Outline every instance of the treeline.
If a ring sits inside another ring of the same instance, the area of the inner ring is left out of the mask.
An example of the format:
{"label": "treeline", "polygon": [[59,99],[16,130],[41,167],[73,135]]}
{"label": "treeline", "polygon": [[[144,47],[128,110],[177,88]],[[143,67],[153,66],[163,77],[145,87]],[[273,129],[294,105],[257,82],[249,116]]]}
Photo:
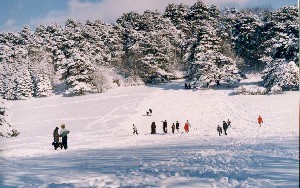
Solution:
{"label": "treeline", "polygon": [[238,69],[258,71],[262,73],[264,86],[268,88],[276,87],[291,88],[299,86],[299,61],[298,57],[299,47],[298,8],[294,6],[284,7],[278,10],[260,9],[238,10],[234,8],[220,10],[216,5],[208,6],[200,1],[191,6],[169,4],[163,13],[152,11],[146,11],[142,14],[134,12],[125,13],[112,25],[98,21],[81,23],[71,19],[67,20],[64,26],[53,24],[47,26],[41,25],[33,32],[27,25],[19,33],[0,32],[0,92],[3,98],[13,100],[34,97],[46,97],[55,92],[67,95],[82,95],[88,93],[102,92],[116,85],[130,85],[142,82],[151,82],[154,77],[156,81],[177,77],[178,70],[184,71],[188,79],[196,79],[200,81],[211,82],[222,80],[232,84],[238,82],[242,79]]}

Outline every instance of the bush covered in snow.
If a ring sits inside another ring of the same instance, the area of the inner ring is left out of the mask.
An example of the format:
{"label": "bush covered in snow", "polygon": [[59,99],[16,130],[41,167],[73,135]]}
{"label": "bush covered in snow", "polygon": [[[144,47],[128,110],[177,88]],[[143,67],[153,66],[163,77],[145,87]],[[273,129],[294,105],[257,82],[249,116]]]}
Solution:
{"label": "bush covered in snow", "polygon": [[240,94],[245,95],[263,95],[267,94],[267,89],[263,87],[260,87],[256,85],[251,85],[243,86],[244,85],[240,86],[233,91],[233,94],[240,95]]}
{"label": "bush covered in snow", "polygon": [[5,104],[5,100],[2,100],[1,98],[0,103],[0,137],[15,137],[19,135],[20,134],[17,130],[13,129],[7,119],[8,116],[6,110]]}
{"label": "bush covered in snow", "polygon": [[282,88],[280,86],[276,85],[272,87],[269,92],[271,94],[278,94],[282,93]]}
{"label": "bush covered in snow", "polygon": [[275,86],[277,86],[283,88],[292,88],[299,87],[299,68],[294,61],[287,61],[284,59],[278,59],[268,63],[267,67],[264,71],[263,80],[264,78],[264,86],[271,88]]}

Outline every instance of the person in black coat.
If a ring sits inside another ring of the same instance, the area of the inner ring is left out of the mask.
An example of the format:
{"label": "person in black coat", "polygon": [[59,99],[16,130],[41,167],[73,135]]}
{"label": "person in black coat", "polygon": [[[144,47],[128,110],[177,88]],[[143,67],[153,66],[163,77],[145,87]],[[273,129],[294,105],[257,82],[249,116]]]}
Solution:
{"label": "person in black coat", "polygon": [[149,109],[150,116],[152,113],[152,109]]}
{"label": "person in black coat", "polygon": [[228,128],[228,124],[224,121],[223,122],[223,129],[226,136],[227,134],[227,132],[226,132]]}
{"label": "person in black coat", "polygon": [[185,85],[185,89],[188,89],[188,86],[186,82]]}
{"label": "person in black coat", "polygon": [[179,123],[180,122],[176,121],[176,129],[179,133]]}
{"label": "person in black coat", "polygon": [[156,134],[156,127],[155,122],[152,122],[151,127],[151,134]]}
{"label": "person in black coat", "polygon": [[167,133],[167,121],[165,121],[167,120],[163,121],[163,132],[166,133]]}

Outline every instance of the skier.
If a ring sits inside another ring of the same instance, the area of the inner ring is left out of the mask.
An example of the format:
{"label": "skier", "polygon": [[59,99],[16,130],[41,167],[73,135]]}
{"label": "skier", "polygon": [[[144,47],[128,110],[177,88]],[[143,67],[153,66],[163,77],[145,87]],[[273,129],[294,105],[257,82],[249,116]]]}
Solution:
{"label": "skier", "polygon": [[133,134],[137,134],[138,135],[137,129],[135,125],[133,123]]}
{"label": "skier", "polygon": [[173,122],[171,129],[172,127],[172,132],[174,135],[175,128],[175,124]]}
{"label": "skier", "polygon": [[62,144],[65,150],[68,148],[67,141],[67,137],[68,139],[67,135],[71,132],[69,130],[65,128],[65,124],[62,124],[61,126],[62,130],[60,132],[60,137],[62,137]]}
{"label": "skier", "polygon": [[227,123],[228,127],[231,127],[231,121],[228,119]]}
{"label": "skier", "polygon": [[151,134],[156,134],[156,127],[155,122],[152,122],[151,127]]}
{"label": "skier", "polygon": [[179,133],[179,123],[180,122],[176,121],[176,128]]}
{"label": "skier", "polygon": [[57,150],[57,149],[59,146],[62,150],[62,145],[59,141],[59,136],[58,129],[59,129],[57,126],[53,132],[54,142],[51,144],[53,145],[55,150]]}
{"label": "skier", "polygon": [[220,137],[222,133],[222,128],[218,125],[217,130],[219,134]]}
{"label": "skier", "polygon": [[151,117],[152,113],[152,109],[149,109],[150,115]]}
{"label": "skier", "polygon": [[189,131],[190,126],[191,127],[190,123],[187,121],[189,120],[187,120],[184,127],[186,133],[190,132]]}
{"label": "skier", "polygon": [[167,121],[165,121],[167,120],[163,121],[163,132],[166,133],[167,133]]}
{"label": "skier", "polygon": [[223,122],[223,129],[226,136],[227,134],[227,132],[226,132],[228,128],[228,126],[226,122],[224,120]]}
{"label": "skier", "polygon": [[263,123],[263,120],[261,116],[259,115],[258,119],[258,123],[260,126],[261,128],[261,123]]}
{"label": "skier", "polygon": [[149,116],[149,112],[147,111],[146,110],[146,115]]}

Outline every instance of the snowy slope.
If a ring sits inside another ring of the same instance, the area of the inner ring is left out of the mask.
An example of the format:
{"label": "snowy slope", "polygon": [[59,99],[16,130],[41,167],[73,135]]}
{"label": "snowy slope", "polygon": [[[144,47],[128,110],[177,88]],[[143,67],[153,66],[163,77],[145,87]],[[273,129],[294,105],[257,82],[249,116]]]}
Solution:
{"label": "snowy slope", "polygon": [[[146,86],[122,88],[117,88],[106,93],[77,97],[69,97],[53,96],[53,97],[11,102],[12,122],[15,128],[22,133],[17,138],[7,139],[1,139],[1,168],[0,185],[13,186],[35,187],[39,186],[50,187],[64,186],[69,187],[118,187],[122,186],[187,187],[298,187],[299,183],[298,116],[298,92],[288,92],[282,95],[262,96],[250,96],[230,95],[232,90],[225,87],[214,90],[182,90],[184,81],[176,81],[172,83],[155,86]],[[69,136],[69,151],[54,151],[51,145],[53,129],[64,122],[71,132]],[[178,120],[182,125],[188,119],[192,125],[191,133],[162,134],[162,125],[161,120],[168,120],[168,129],[170,133],[170,124]],[[232,123],[227,136],[218,136],[216,126],[229,118]],[[150,135],[150,125],[153,120],[157,125],[157,135]],[[132,135],[132,122],[138,127],[139,136]],[[260,113],[265,122],[260,128],[257,123],[257,118]],[[149,108],[153,109],[153,116],[144,116]]]}

